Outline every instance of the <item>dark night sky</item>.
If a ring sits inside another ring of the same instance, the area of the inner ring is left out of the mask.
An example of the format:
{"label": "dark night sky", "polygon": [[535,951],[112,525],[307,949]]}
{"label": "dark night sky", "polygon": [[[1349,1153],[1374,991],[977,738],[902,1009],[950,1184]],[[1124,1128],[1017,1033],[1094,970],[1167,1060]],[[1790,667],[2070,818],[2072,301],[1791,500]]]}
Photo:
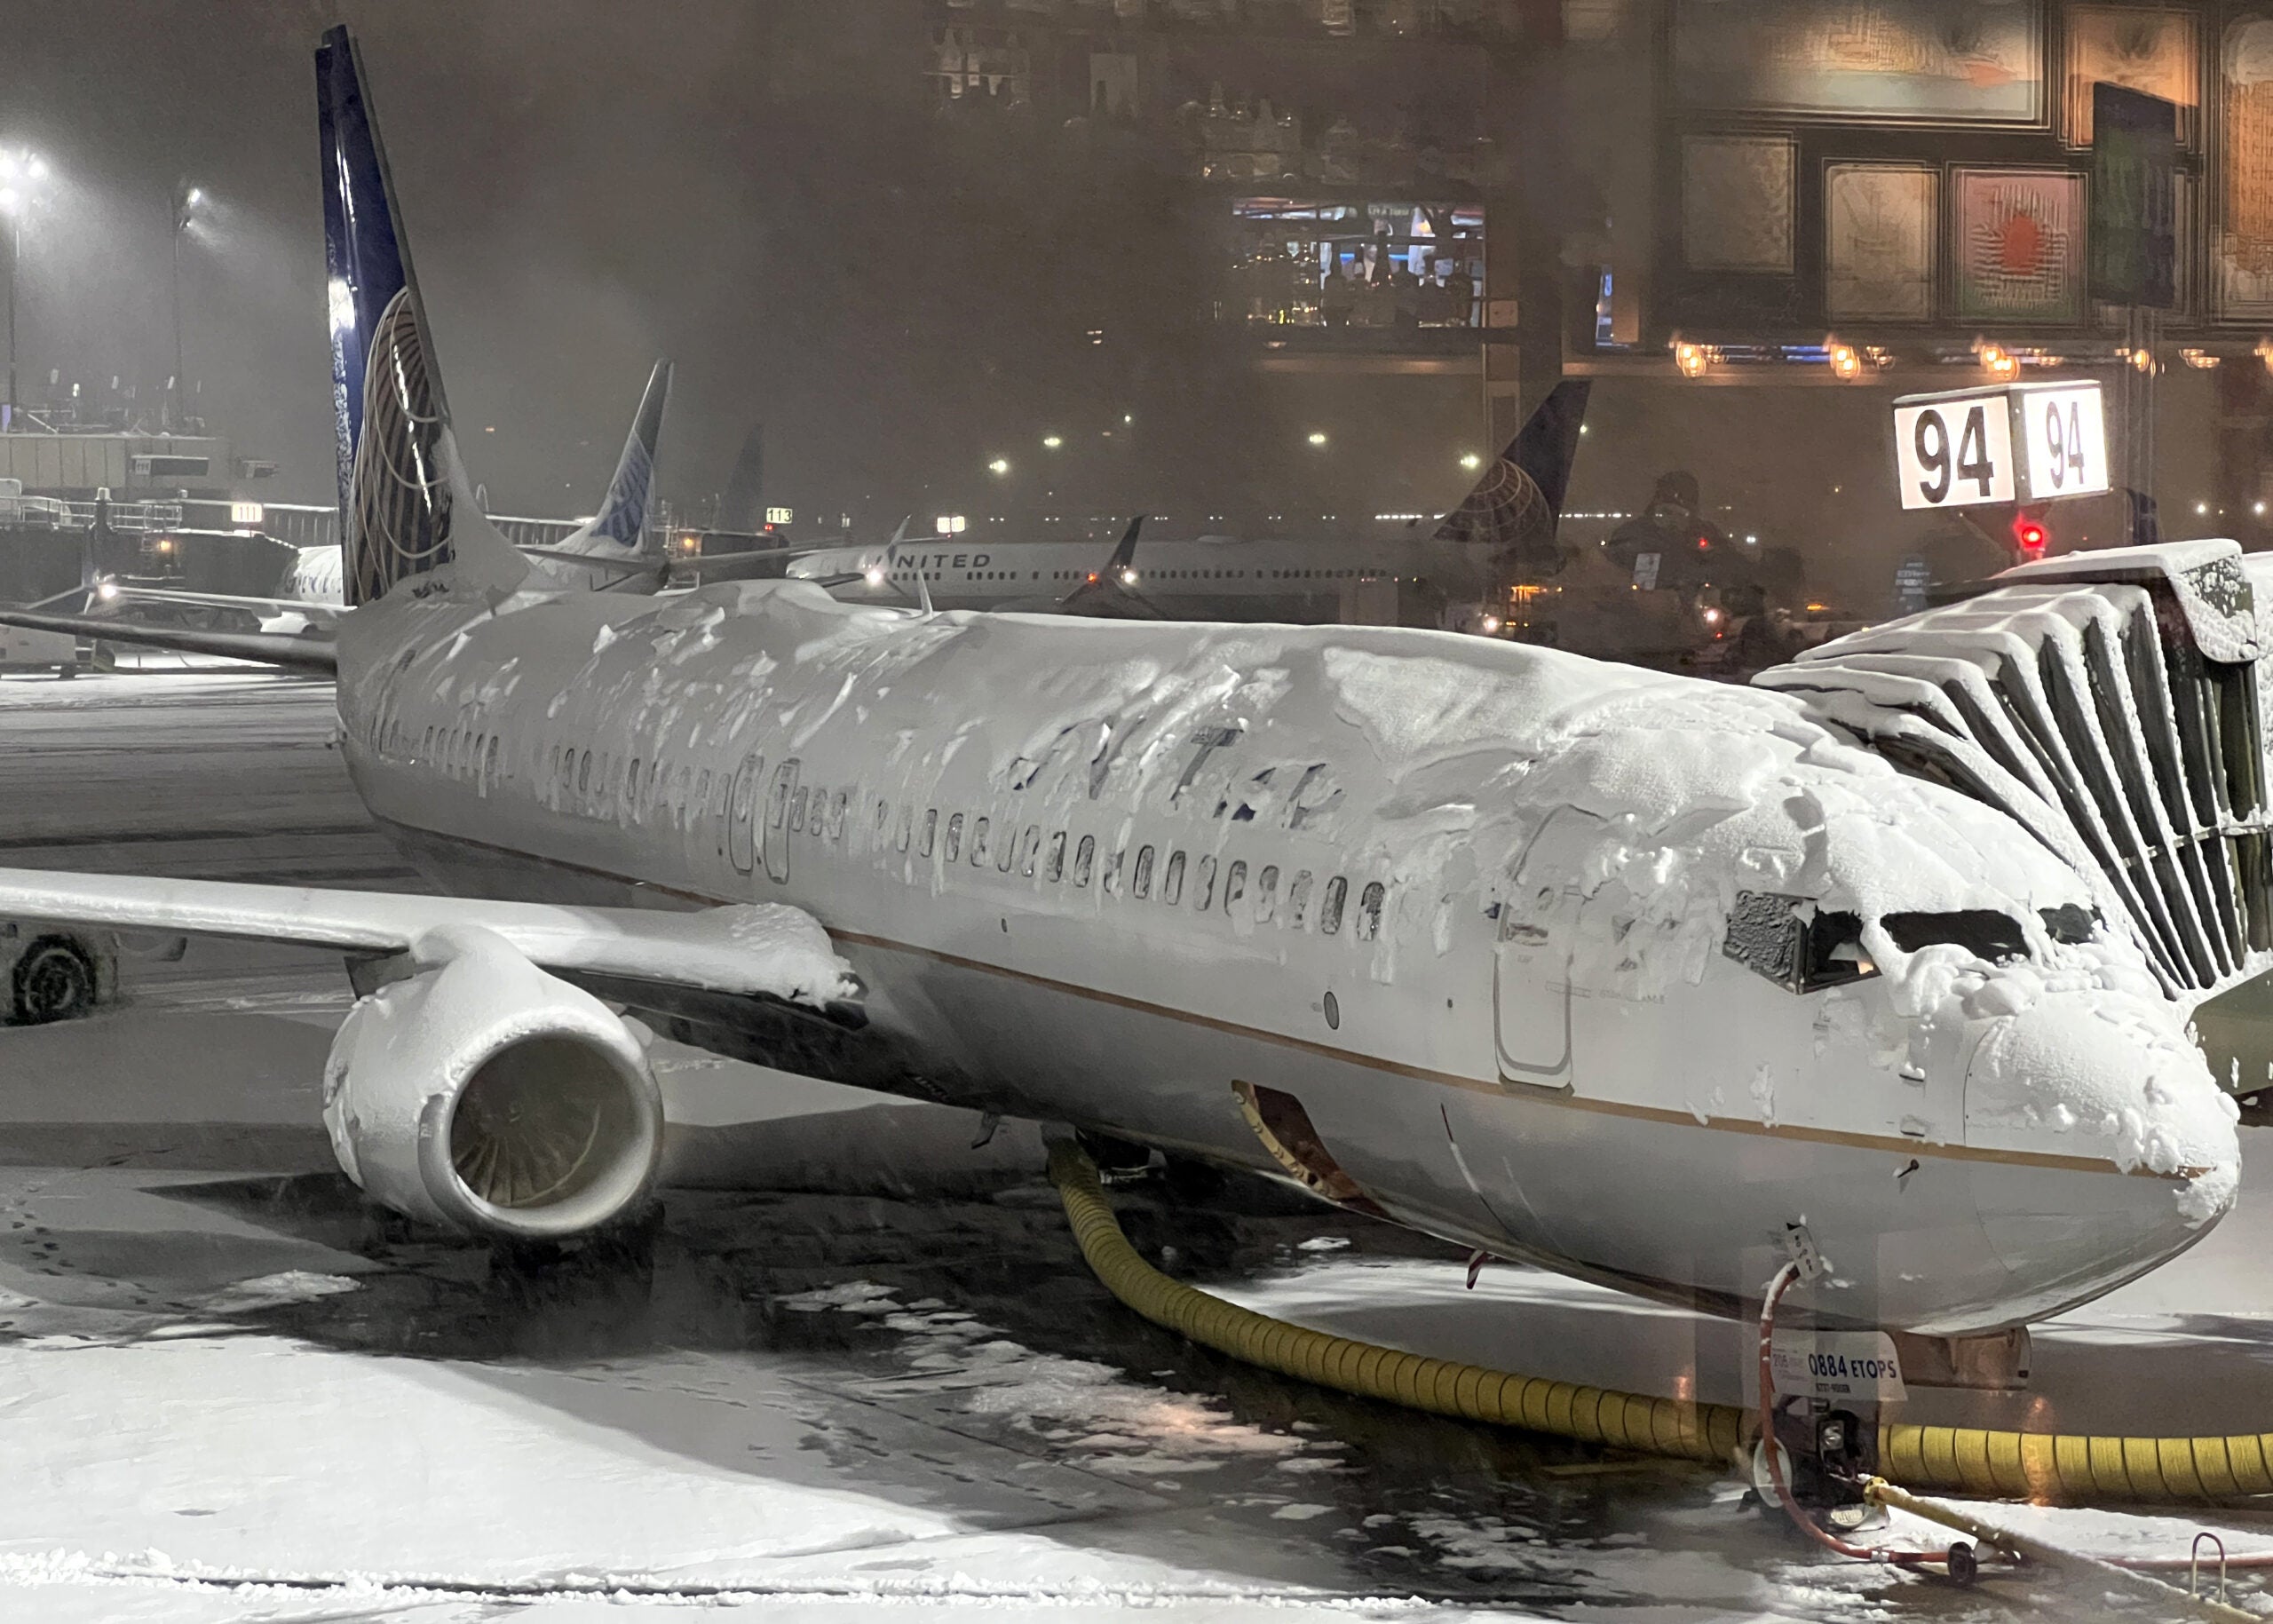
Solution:
{"label": "dark night sky", "polygon": [[[273,498],[326,501],[331,494],[311,51],[325,25],[344,18],[360,31],[458,425],[500,511],[584,511],[596,499],[653,356],[682,363],[663,460],[663,493],[685,500],[719,489],[752,423],[765,422],[772,497],[887,509],[922,503],[923,476],[980,467],[986,451],[1057,412],[1098,416],[1160,401],[1154,359],[1089,352],[1079,335],[1116,301],[1184,297],[1169,251],[1098,257],[1148,202],[1142,186],[974,160],[924,111],[921,9],[908,0],[78,0],[69,5],[0,2],[0,142],[32,147],[53,167],[25,237],[20,342],[26,372],[161,384],[171,364],[167,267],[168,194],[179,177],[205,189],[216,209],[184,250],[187,376],[203,380],[209,416],[235,432],[240,449],[282,463]],[[1162,438],[1145,461],[1184,467],[1190,456]]]}

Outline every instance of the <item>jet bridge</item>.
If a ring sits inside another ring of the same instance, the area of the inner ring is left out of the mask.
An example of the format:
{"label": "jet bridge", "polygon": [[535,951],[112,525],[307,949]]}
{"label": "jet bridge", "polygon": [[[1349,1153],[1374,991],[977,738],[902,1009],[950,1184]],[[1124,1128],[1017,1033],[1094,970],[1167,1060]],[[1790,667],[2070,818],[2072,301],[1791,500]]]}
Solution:
{"label": "jet bridge", "polygon": [[[2215,1069],[2242,1094],[2273,1080],[2273,887],[2264,720],[2273,630],[2261,622],[2260,602],[2273,604],[2273,556],[2245,557],[2234,541],[2208,540],[2064,556],[2013,568],[1967,598],[1833,641],[1754,678],[1756,685],[1794,694],[1824,719],[1857,734],[1904,770],[1942,781],[2014,817],[2093,883],[2104,920],[2140,942],[2167,997],[2194,1006],[2248,988],[2201,1019]],[[2047,921],[2057,936],[2079,922]]]}

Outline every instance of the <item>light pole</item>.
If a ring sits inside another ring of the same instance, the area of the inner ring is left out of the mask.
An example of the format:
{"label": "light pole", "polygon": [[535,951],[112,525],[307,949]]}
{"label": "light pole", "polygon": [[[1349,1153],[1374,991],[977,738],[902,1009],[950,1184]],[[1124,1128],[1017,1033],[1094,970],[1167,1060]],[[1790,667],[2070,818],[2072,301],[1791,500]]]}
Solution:
{"label": "light pole", "polygon": [[167,428],[175,432],[182,432],[184,421],[181,407],[181,390],[184,370],[184,345],[180,282],[182,241],[204,196],[200,188],[184,183],[177,186],[173,199],[171,258],[171,297],[175,369],[170,382]]}
{"label": "light pole", "polygon": [[0,211],[6,215],[9,244],[7,322],[7,377],[4,411],[0,411],[0,432],[12,429],[17,409],[17,346],[16,321],[18,271],[20,261],[21,195],[12,186],[0,189]]}
{"label": "light pole", "polygon": [[12,429],[18,411],[16,311],[18,275],[20,260],[20,227],[28,186],[44,178],[47,170],[43,161],[29,152],[0,151],[0,213],[6,217],[8,234],[7,380],[4,412],[0,412],[0,430]]}

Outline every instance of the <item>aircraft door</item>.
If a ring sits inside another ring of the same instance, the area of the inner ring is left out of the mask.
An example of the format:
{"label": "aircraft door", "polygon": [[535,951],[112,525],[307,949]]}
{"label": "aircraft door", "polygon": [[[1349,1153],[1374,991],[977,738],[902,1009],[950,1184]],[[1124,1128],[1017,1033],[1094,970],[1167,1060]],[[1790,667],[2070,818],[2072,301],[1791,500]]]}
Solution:
{"label": "aircraft door", "polygon": [[1499,1066],[1503,1081],[1566,1089],[1572,1082],[1572,934],[1579,898],[1576,887],[1585,853],[1599,837],[1603,820],[1566,805],[1550,812],[1517,860],[1509,898],[1502,906],[1494,967],[1494,1004]]}
{"label": "aircraft door", "polygon": [[764,769],[764,756],[754,754],[746,757],[734,779],[729,799],[727,840],[728,855],[735,871],[745,874],[752,873],[756,863],[754,827],[756,782]]}
{"label": "aircraft door", "polygon": [[763,838],[765,869],[770,879],[778,883],[788,882],[790,872],[790,836],[788,823],[788,809],[796,789],[800,773],[800,761],[793,758],[779,764],[767,797]]}

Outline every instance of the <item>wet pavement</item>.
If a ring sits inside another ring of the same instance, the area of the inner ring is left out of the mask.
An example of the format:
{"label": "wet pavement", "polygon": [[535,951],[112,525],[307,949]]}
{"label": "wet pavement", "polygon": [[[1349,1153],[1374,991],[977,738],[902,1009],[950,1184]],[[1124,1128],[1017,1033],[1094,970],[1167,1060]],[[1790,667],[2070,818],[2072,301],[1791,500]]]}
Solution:
{"label": "wet pavement", "polygon": [[[124,1005],[65,1028],[0,1030],[0,1619],[566,1619],[645,1605],[764,1606],[771,1617],[951,1603],[1034,1616],[1135,1605],[1193,1617],[1500,1612],[1594,1619],[2006,1619],[2113,1605],[2054,1576],[2005,1577],[1976,1591],[1829,1558],[1751,1506],[1726,1475],[1422,1417],[1270,1376],[1183,1343],[1122,1310],[1087,1272],[1046,1182],[1038,1133],[1012,1123],[978,1150],[976,1118],[668,1050],[673,1187],[640,1227],[560,1252],[524,1253],[435,1237],[372,1210],[335,1168],[315,1111],[318,1068],[349,995],[336,962],[285,949],[200,942],[178,963],[130,963]],[[0,863],[418,887],[368,825],[330,749],[328,688],[209,674],[0,685]],[[1501,1264],[1469,1293],[1453,1249],[1252,1183],[1179,1176],[1115,1192],[1132,1240],[1172,1272],[1323,1327],[1530,1371],[1649,1389],[1683,1372],[1710,1398],[1738,1380],[1742,1333]],[[2039,1338],[2039,1388],[2000,1422],[2193,1415],[2214,1390],[2222,1432],[2273,1414],[2273,1288],[2256,1279],[2258,1203],[2166,1272]],[[2273,1547],[2273,1519],[2242,1517],[2236,1541]],[[2126,1532],[2103,1516],[2064,1525],[2079,1541]]]}

